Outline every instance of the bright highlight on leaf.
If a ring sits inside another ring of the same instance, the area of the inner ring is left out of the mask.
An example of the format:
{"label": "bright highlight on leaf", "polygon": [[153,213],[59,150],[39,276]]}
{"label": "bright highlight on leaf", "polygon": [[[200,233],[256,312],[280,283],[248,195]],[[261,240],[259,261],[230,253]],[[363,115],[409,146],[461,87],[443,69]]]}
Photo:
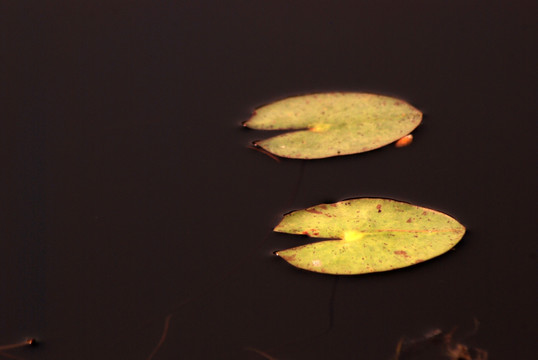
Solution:
{"label": "bright highlight on leaf", "polygon": [[457,244],[465,233],[465,228],[458,221],[447,215],[437,211],[389,199],[361,198],[330,204],[322,204],[287,214],[274,231],[293,234],[302,234],[316,238],[333,239],[309,244],[277,252],[277,255],[296,267],[311,271],[330,274],[357,274],[386,271],[413,265],[443,254]]}
{"label": "bright highlight on leaf", "polygon": [[257,142],[257,145],[274,154],[282,157],[302,159],[315,159],[363,152],[378,148],[391,143],[407,135],[421,123],[422,113],[402,100],[379,95],[360,93],[321,93],[284,99],[259,108],[249,120],[243,124],[247,127],[260,130],[298,130]]}

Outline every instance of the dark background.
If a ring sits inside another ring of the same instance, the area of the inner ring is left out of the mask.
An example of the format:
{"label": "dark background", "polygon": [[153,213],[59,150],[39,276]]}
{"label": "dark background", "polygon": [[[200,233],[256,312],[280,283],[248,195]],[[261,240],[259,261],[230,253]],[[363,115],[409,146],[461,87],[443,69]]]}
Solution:
{"label": "dark background", "polygon": [[[41,345],[7,352],[26,359],[146,359],[160,338],[166,315],[174,311],[166,341],[154,359],[264,359],[248,346],[280,359],[390,359],[400,338],[419,338],[434,328],[450,331],[456,325],[461,342],[487,350],[490,359],[533,359],[537,335],[535,190],[536,118],[536,3],[531,1],[375,1],[56,1],[1,1],[0,6],[0,147],[2,162],[0,200],[0,345],[18,342],[31,335],[38,339]],[[426,263],[393,272],[339,278],[295,270],[271,252],[306,242],[302,237],[271,233],[283,213],[324,202],[362,196],[390,197],[447,212],[467,226],[468,232],[455,250]],[[335,90],[374,92],[403,98],[426,114],[411,146],[400,150],[390,146],[368,153],[314,161],[285,160],[278,162],[246,146],[272,134],[244,129],[240,125],[257,106],[291,95]],[[423,350],[418,345],[414,353],[402,354],[401,359],[421,358]],[[477,333],[472,333],[474,318],[481,322]]]}

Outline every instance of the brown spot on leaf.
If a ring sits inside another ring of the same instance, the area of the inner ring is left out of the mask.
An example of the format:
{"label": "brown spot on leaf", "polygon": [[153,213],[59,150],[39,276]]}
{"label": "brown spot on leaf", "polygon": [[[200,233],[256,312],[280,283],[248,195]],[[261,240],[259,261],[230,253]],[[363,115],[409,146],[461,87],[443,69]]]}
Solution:
{"label": "brown spot on leaf", "polygon": [[382,210],[381,211],[382,205],[380,204],[379,203],[376,207],[376,208],[378,211],[379,214]]}
{"label": "brown spot on leaf", "polygon": [[412,223],[412,218],[410,218],[405,222],[409,223]]}
{"label": "brown spot on leaf", "polygon": [[309,208],[311,209],[306,209],[307,212],[317,214],[323,214],[323,213],[313,208]]}
{"label": "brown spot on leaf", "polygon": [[410,257],[407,253],[406,251],[400,250],[396,250],[398,251],[394,251],[394,254],[398,255],[402,255],[406,258]]}
{"label": "brown spot on leaf", "polygon": [[420,263],[424,261],[423,259],[418,259],[415,261],[415,265],[416,264]]}
{"label": "brown spot on leaf", "polygon": [[428,212],[424,211],[423,210],[422,215],[427,215],[427,213]]}
{"label": "brown spot on leaf", "polygon": [[327,206],[325,205],[320,205],[319,207],[324,210],[328,209],[327,208]]}

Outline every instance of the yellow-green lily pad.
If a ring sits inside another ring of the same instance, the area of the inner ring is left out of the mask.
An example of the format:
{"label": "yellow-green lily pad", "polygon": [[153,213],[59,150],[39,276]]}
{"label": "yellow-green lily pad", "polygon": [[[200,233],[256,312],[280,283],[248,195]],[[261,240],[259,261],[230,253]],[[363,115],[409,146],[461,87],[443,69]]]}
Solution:
{"label": "yellow-green lily pad", "polygon": [[294,266],[305,270],[330,274],[357,274],[386,271],[409,266],[428,260],[444,253],[456,245],[465,234],[465,227],[453,218],[440,212],[406,203],[387,199],[362,198],[338,202],[333,204],[322,204],[302,210],[295,211],[285,215],[282,221],[275,227],[274,231],[293,234],[303,234],[315,238],[330,239],[276,252],[276,254]]}
{"label": "yellow-green lily pad", "polygon": [[261,130],[297,130],[255,143],[270,153],[283,157],[301,159],[315,159],[363,152],[378,148],[391,143],[410,133],[421,123],[422,113],[404,101],[392,97],[363,93],[322,93],[292,97],[258,108],[250,119],[244,123],[245,127]]}

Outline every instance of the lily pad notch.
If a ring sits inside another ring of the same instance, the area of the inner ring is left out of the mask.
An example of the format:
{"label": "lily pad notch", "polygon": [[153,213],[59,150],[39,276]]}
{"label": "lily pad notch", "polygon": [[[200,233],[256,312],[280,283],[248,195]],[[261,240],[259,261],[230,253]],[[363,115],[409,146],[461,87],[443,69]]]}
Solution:
{"label": "lily pad notch", "polygon": [[387,96],[364,93],[344,92],[332,92],[290,97],[258,108],[249,120],[242,124],[246,127],[259,130],[296,130],[258,142],[254,144],[271,153],[281,157],[300,159],[314,159],[359,153],[376,149],[394,142],[411,133],[422,122],[422,113],[405,101]]}
{"label": "lily pad notch", "polygon": [[358,198],[339,202],[332,204],[321,204],[302,210],[295,211],[285,215],[282,221],[273,230],[277,232],[304,235],[315,238],[329,239],[276,252],[277,255],[296,267],[310,271],[329,274],[348,275],[387,271],[410,266],[431,259],[448,251],[460,241],[465,232],[465,227],[452,217],[438,211],[394,200],[373,198]]}

